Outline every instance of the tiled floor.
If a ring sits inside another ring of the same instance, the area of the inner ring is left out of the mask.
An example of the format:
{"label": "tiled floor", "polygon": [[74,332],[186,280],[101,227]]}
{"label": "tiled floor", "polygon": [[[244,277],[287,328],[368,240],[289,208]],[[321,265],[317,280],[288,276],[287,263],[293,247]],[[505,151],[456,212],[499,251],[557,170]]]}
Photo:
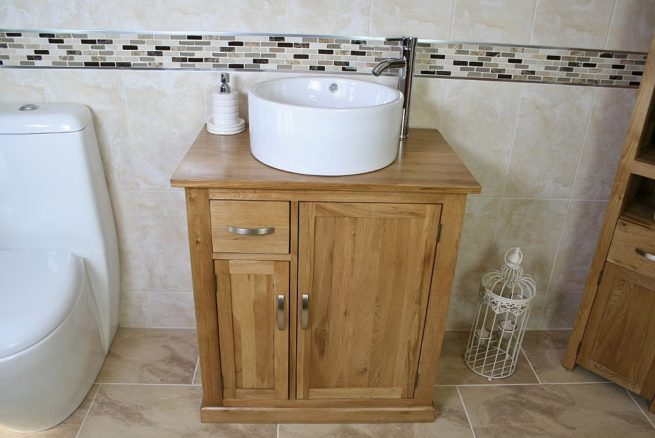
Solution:
{"label": "tiled floor", "polygon": [[524,352],[515,375],[510,378],[490,383],[468,371],[461,357],[467,338],[464,332],[447,332],[435,400],[441,414],[434,423],[393,424],[303,425],[224,425],[200,423],[198,413],[201,391],[197,366],[197,350],[194,330],[174,330],[120,329],[96,384],[78,410],[59,426],[39,434],[15,434],[0,427],[0,438],[37,436],[54,437],[162,437],[297,438],[302,437],[366,438],[443,437],[577,437],[655,437],[655,415],[649,413],[645,401],[583,369],[568,372],[562,369],[559,362],[568,338],[568,331],[536,331],[527,333],[524,343]]}

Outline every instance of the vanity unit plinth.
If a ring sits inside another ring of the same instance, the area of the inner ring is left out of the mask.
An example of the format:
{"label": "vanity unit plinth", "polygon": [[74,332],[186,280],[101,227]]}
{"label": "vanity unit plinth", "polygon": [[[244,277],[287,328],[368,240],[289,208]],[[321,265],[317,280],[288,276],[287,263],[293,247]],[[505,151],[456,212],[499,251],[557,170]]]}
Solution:
{"label": "vanity unit plinth", "polygon": [[655,303],[655,37],[651,45],[640,87],[597,248],[586,283],[583,297],[563,362],[564,367],[571,369],[578,364],[630,390],[651,402],[650,410],[655,412]]}
{"label": "vanity unit plinth", "polygon": [[432,421],[436,414],[432,401],[467,194],[479,193],[480,186],[436,130],[412,130],[394,164],[375,172],[355,176],[320,177],[286,173],[258,163],[250,154],[248,133],[232,136],[213,136],[202,130],[172,178],[172,186],[185,187],[190,248],[203,389],[201,420],[211,422],[395,422]]}

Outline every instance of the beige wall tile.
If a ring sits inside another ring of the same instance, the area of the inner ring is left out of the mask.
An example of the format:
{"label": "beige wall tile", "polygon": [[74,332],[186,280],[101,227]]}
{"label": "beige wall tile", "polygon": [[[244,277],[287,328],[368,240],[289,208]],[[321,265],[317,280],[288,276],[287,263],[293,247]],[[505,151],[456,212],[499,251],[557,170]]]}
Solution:
{"label": "beige wall tile", "polygon": [[569,196],[573,187],[576,169],[592,99],[593,88],[555,85],[531,84],[523,86],[518,121],[504,196],[517,197],[562,199]]}
{"label": "beige wall tile", "polygon": [[482,196],[498,196],[502,195],[512,144],[522,84],[495,82],[456,80],[446,80],[444,85],[445,91],[440,112],[439,129],[482,186]]}
{"label": "beige wall tile", "polygon": [[418,77],[413,80],[411,107],[410,108],[409,127],[437,129],[440,126],[439,119],[444,108],[443,101],[443,96],[447,85],[447,81]]}
{"label": "beige wall tile", "polygon": [[4,103],[37,103],[45,101],[45,96],[43,71],[39,70],[7,69],[0,69],[0,100]]}
{"label": "beige wall tile", "polygon": [[11,29],[26,29],[34,27],[34,22],[29,9],[29,0],[3,0],[0,4],[0,28]]}
{"label": "beige wall tile", "polygon": [[567,295],[538,295],[534,306],[529,325],[529,329],[571,329],[575,320],[576,314],[582,298],[581,294]]}
{"label": "beige wall tile", "polygon": [[371,0],[326,0],[319,2],[308,2],[300,0],[287,0],[286,5],[287,20],[286,32],[292,33],[347,35],[369,35],[369,20]]}
{"label": "beige wall tile", "polygon": [[85,70],[52,70],[43,71],[46,97],[49,102],[73,102],[85,104],[92,110],[96,132],[107,179],[111,190],[119,186],[125,169],[126,153],[128,141],[127,130],[127,122],[121,72],[115,71]]}
{"label": "beige wall tile", "polygon": [[151,320],[148,311],[148,293],[135,291],[129,291],[124,289],[121,290],[120,301],[119,322],[119,326],[124,327],[139,327],[143,328],[152,326]]}
{"label": "beige wall tile", "polygon": [[121,0],[104,2],[89,0],[63,0],[55,2],[45,2],[37,0],[30,0],[30,8],[37,28],[80,29],[103,29],[165,31],[199,30],[202,26],[203,0],[191,0],[183,2],[175,2],[171,0],[159,0],[148,2],[136,2],[129,0]]}
{"label": "beige wall tile", "polygon": [[479,303],[479,287],[482,276],[487,270],[499,267],[502,262],[499,256],[503,251],[497,247],[496,237],[500,214],[502,207],[502,201],[494,198],[469,197],[466,208],[464,226],[462,234],[453,288],[453,294],[450,305],[447,323],[447,329],[452,330],[468,329]]}
{"label": "beige wall tile", "polygon": [[530,39],[532,21],[534,13],[536,0],[456,0],[455,5],[452,30],[450,40],[469,41],[479,41],[501,43],[528,43]]}
{"label": "beige wall tile", "polygon": [[186,224],[185,201],[183,190],[172,190],[166,191],[115,191],[114,207],[121,251],[121,283],[125,292],[134,291],[183,292],[192,291]]}
{"label": "beige wall tile", "polygon": [[537,0],[537,6],[531,39],[529,43],[536,45],[549,45],[579,48],[600,48],[604,46],[613,9],[615,0],[579,0],[574,2],[567,0]]}
{"label": "beige wall tile", "polygon": [[655,3],[651,0],[617,0],[615,9],[610,27],[606,48],[616,50],[642,51],[647,52],[649,48],[651,39],[655,28]]}
{"label": "beige wall tile", "polygon": [[203,30],[215,32],[262,32],[285,33],[285,0],[228,0],[216,1],[200,0],[201,10],[197,12],[201,16]]}
{"label": "beige wall tile", "polygon": [[196,328],[193,297],[192,292],[182,293],[158,293],[154,292],[149,294],[148,310],[150,314],[150,319],[153,327],[174,328]]}
{"label": "beige wall tile", "polygon": [[133,188],[155,188],[164,189],[170,187],[170,178],[205,122],[206,117],[205,98],[206,91],[209,87],[208,78],[213,77],[217,82],[219,73],[212,74],[193,72],[126,71],[123,76],[126,100],[126,113],[128,121],[129,145],[124,155],[125,160],[120,187]]}
{"label": "beige wall tile", "polygon": [[448,39],[450,31],[453,5],[453,0],[416,0],[405,2],[400,2],[392,0],[372,0],[370,30],[370,35],[389,36],[411,35],[422,38],[435,39]]}
{"label": "beige wall tile", "polygon": [[577,199],[608,200],[625,140],[637,92],[636,90],[599,88],[594,91],[594,101],[584,141],[583,149],[576,175],[572,198]]}
{"label": "beige wall tile", "polygon": [[571,201],[562,232],[561,241],[549,287],[548,294],[581,294],[583,289],[599,236],[607,204],[603,201]]}
{"label": "beige wall tile", "polygon": [[516,200],[508,199],[503,201],[503,208],[498,219],[497,245],[502,252],[499,255],[496,267],[503,263],[503,255],[506,250],[518,245],[523,251],[523,265],[524,273],[532,276],[536,282],[537,294],[543,294],[547,289],[548,281],[556,255],[557,245],[564,221],[568,201],[538,200]]}

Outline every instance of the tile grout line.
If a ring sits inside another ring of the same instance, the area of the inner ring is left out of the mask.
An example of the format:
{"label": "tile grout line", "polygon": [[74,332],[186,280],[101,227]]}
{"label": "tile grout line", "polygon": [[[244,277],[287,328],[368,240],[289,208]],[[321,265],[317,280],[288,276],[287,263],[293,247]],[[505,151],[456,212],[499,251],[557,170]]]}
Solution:
{"label": "tile grout line", "polygon": [[634,403],[650,425],[655,429],[655,425],[651,420],[647,413],[644,411],[635,398],[635,396],[629,390],[624,388],[625,391],[630,398]]}
{"label": "tile grout line", "polygon": [[523,348],[521,348],[521,352],[526,360],[537,380],[539,385],[543,384],[537,373],[531,362],[528,357]]}
{"label": "tile grout line", "polygon": [[199,358],[198,356],[192,377],[191,382],[190,384],[193,385],[196,379],[197,372],[199,367]]}
{"label": "tile grout line", "polygon": [[515,383],[483,384],[448,384],[434,385],[437,387],[498,387],[523,386],[545,386],[550,385],[554,386],[571,385],[599,385],[601,384],[606,385],[608,384],[613,385],[613,383],[608,381],[598,381],[596,382],[592,381],[590,382],[555,382],[533,383]]}
{"label": "tile grout line", "polygon": [[459,388],[459,386],[456,386],[457,392],[463,407],[469,426],[470,429],[474,438],[476,438],[476,436],[467,408],[463,399],[463,397]]}
{"label": "tile grout line", "polygon": [[75,436],[75,438],[79,438],[80,434],[93,407],[96,399],[101,389],[102,384],[98,383],[98,388],[96,392],[93,397],[93,398],[85,415],[81,423]]}
{"label": "tile grout line", "polygon": [[151,386],[174,387],[188,387],[199,386],[201,385],[196,385],[184,383],[152,383],[130,382],[96,382],[99,384],[110,386]]}
{"label": "tile grout line", "polygon": [[276,427],[276,438],[279,438],[280,436],[280,424],[277,424]]}

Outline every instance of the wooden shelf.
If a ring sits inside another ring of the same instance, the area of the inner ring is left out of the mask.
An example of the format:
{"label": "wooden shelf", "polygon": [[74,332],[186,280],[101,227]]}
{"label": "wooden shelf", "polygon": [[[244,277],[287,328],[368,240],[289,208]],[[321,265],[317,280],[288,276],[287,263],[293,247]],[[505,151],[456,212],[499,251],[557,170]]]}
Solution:
{"label": "wooden shelf", "polygon": [[655,213],[655,194],[648,196],[640,197],[627,204],[623,214],[619,217],[625,220],[651,229],[655,229],[655,221],[654,217]]}

